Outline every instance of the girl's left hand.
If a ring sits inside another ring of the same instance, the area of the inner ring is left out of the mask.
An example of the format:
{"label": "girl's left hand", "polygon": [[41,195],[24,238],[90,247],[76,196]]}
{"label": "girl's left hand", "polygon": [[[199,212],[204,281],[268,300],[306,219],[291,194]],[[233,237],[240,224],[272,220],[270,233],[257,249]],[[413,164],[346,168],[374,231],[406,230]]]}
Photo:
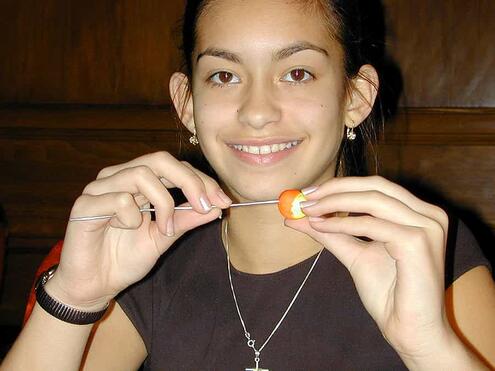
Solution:
{"label": "girl's left hand", "polygon": [[[454,336],[444,311],[444,260],[449,218],[442,209],[418,199],[404,188],[381,177],[375,176],[337,178],[327,181],[306,197],[308,201],[302,203],[304,213],[309,217],[299,220],[286,220],[286,225],[309,235],[322,244],[343,263],[351,275],[363,304],[378,325],[383,335],[404,360],[428,357],[449,341],[449,337]],[[341,216],[341,212],[352,213],[347,216]],[[356,236],[368,238],[364,240]]]}

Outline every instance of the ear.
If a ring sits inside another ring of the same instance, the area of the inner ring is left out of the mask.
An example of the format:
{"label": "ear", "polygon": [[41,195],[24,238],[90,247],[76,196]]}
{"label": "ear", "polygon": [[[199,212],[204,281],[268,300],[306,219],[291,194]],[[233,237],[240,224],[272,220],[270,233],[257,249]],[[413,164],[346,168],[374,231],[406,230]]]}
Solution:
{"label": "ear", "polygon": [[344,120],[346,126],[351,128],[357,126],[365,120],[371,112],[374,103],[378,92],[379,82],[378,74],[373,66],[369,65],[363,65],[360,69],[358,74],[351,82],[351,90],[348,95],[346,105],[346,110]]}
{"label": "ear", "polygon": [[176,72],[170,77],[169,89],[172,100],[176,111],[181,121],[191,133],[195,133],[195,127],[193,111],[193,104],[192,95],[190,91],[189,82],[187,77],[184,73]]}

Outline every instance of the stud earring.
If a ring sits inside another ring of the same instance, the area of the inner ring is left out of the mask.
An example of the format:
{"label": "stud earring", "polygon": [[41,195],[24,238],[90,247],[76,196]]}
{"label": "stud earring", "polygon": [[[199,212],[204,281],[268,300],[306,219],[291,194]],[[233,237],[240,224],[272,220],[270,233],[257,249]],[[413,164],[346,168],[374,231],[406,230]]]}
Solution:
{"label": "stud earring", "polygon": [[190,136],[189,141],[193,146],[195,146],[199,144],[199,141],[196,135],[196,131],[194,128],[193,134],[194,135]]}
{"label": "stud earring", "polygon": [[346,132],[347,139],[350,141],[354,141],[356,138],[356,134],[354,130],[354,127],[348,128],[350,127],[347,127]]}

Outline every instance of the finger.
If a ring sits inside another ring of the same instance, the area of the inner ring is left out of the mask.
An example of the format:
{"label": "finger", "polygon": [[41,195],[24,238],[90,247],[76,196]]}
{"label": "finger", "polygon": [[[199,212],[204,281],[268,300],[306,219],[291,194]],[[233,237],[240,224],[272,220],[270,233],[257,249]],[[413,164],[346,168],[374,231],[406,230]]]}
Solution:
{"label": "finger", "polygon": [[165,233],[173,228],[171,225],[172,216],[174,211],[174,201],[167,190],[150,169],[144,166],[140,166],[133,168],[125,168],[111,176],[96,180],[87,185],[83,192],[84,194],[97,195],[113,192],[126,192],[132,194],[138,195],[140,202],[148,201],[154,205],[155,209],[156,220],[161,231]]}
{"label": "finger", "polygon": [[286,226],[299,231],[305,233],[324,246],[328,250],[349,270],[361,253],[365,243],[349,235],[338,233],[321,232],[314,229],[307,218],[304,219],[294,220],[286,219],[284,223]]}
{"label": "finger", "polygon": [[228,197],[215,180],[201,171],[193,167],[192,165],[185,161],[181,162],[186,166],[198,176],[202,180],[205,185],[206,190],[208,197],[214,205],[224,208],[228,207],[233,201]]}
{"label": "finger", "polygon": [[325,195],[346,192],[356,192],[377,190],[389,196],[397,199],[413,210],[439,222],[446,232],[448,225],[448,216],[440,207],[430,204],[418,198],[406,189],[401,186],[386,179],[380,176],[372,176],[368,177],[338,177],[332,179],[316,188],[316,190],[306,195],[308,199],[317,199]]}
{"label": "finger", "polygon": [[366,237],[372,240],[386,243],[398,241],[410,241],[412,236],[418,228],[396,224],[388,221],[370,216],[349,216],[345,217],[313,218],[308,219],[310,226],[321,233],[339,233],[357,237]]}
{"label": "finger", "polygon": [[133,194],[136,204],[137,204],[141,207],[139,208],[150,208],[151,206],[150,202],[149,201],[144,195],[140,194]]}
{"label": "finger", "polygon": [[[175,213],[173,219],[174,228],[173,234],[165,235],[161,233],[157,233],[156,230],[152,229],[153,238],[157,242],[157,246],[160,254],[167,250],[170,245],[170,240],[174,241],[181,237],[185,233],[197,227],[208,223],[218,218],[222,213],[221,209],[213,208],[211,211],[205,214],[199,213],[193,210],[182,210]],[[180,205],[185,207],[189,204],[187,203]]]}
{"label": "finger", "polygon": [[[364,236],[364,231],[357,226],[364,220],[357,220],[353,228],[348,226],[344,219],[363,218],[368,217],[348,217],[331,225],[336,218],[329,218],[325,221],[312,222],[308,219],[294,220],[286,220],[286,225],[309,235],[322,244],[352,273],[355,266],[364,261],[382,261],[377,249],[370,250],[374,244],[380,244],[401,271],[403,276],[409,278],[414,281],[417,272],[436,270],[441,271],[443,264],[443,255],[440,251],[432,257],[428,245],[429,241],[425,240],[421,230],[412,228],[404,233],[396,233],[403,236],[407,234],[408,243],[392,241],[384,243],[376,241],[366,242],[355,237],[353,233]],[[377,220],[375,228],[383,222],[384,229],[389,228],[388,222]]]}
{"label": "finger", "polygon": [[419,269],[421,265],[429,265],[428,261],[433,259],[438,265],[442,265],[444,256],[443,242],[440,237],[441,229],[439,226],[437,232],[427,229],[402,225],[370,216],[350,216],[346,217],[335,217],[314,219],[310,218],[308,221],[312,228],[319,232],[336,234],[345,234],[350,236],[367,237],[374,241],[381,242],[389,255],[400,264],[407,264],[410,266],[415,266]]}
{"label": "finger", "polygon": [[372,191],[350,192],[333,194],[329,194],[318,200],[307,201],[300,204],[306,215],[315,217],[322,216],[337,212],[349,212],[354,213],[369,214],[382,219],[400,223],[406,225],[422,227],[428,224],[429,219],[413,210],[399,200],[377,191]]}
{"label": "finger", "polygon": [[[219,218],[222,214],[222,210],[218,208],[213,208],[207,214],[198,213],[193,210],[183,210],[179,211],[174,214],[174,223],[178,232],[179,233],[183,233]],[[183,206],[189,205],[187,203],[180,205]]]}
{"label": "finger", "polygon": [[101,170],[97,179],[106,178],[111,176],[128,168],[135,168],[145,167],[149,168],[162,183],[168,188],[180,188],[191,205],[197,212],[208,212],[211,208],[212,203],[207,195],[205,185],[200,177],[188,167],[175,158],[170,154],[166,152],[156,152],[156,153],[145,155],[132,160],[127,163],[111,166]]}
{"label": "finger", "polygon": [[70,216],[71,218],[92,215],[114,215],[110,220],[106,219],[100,220],[86,221],[82,223],[78,222],[71,222],[80,225],[82,224],[86,230],[92,230],[96,227],[100,227],[110,223],[113,227],[127,229],[137,229],[142,223],[143,217],[132,195],[126,192],[116,192],[100,195],[94,195],[84,194],[78,197],[73,206]]}
{"label": "finger", "polygon": [[155,167],[154,164],[162,162],[172,162],[177,161],[172,155],[165,151],[161,151],[150,154],[147,154],[133,159],[127,162],[119,164],[106,167],[101,170],[100,171],[97,176],[97,179],[108,177],[126,168],[142,166],[147,166],[151,168]]}

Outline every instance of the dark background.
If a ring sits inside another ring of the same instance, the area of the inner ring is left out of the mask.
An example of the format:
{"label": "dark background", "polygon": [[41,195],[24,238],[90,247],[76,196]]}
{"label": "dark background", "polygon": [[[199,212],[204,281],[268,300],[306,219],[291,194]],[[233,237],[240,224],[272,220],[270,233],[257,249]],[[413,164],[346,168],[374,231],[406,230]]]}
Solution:
{"label": "dark background", "polygon": [[[93,179],[101,167],[125,161],[145,153],[164,149],[176,154],[188,150],[171,111],[168,90],[168,77],[180,65],[173,31],[182,11],[183,0],[112,1],[108,0],[0,0],[0,200],[9,223],[3,283],[0,292],[0,335],[3,348],[18,331],[28,290],[36,267],[54,242],[62,238],[71,205],[84,186]],[[386,0],[387,45],[401,72],[391,84],[403,87],[398,113],[386,126],[386,133],[377,149],[382,160],[380,173],[410,187],[425,197],[453,209],[472,227],[488,255],[493,256],[493,231],[495,227],[495,49],[495,2],[491,0]]]}

